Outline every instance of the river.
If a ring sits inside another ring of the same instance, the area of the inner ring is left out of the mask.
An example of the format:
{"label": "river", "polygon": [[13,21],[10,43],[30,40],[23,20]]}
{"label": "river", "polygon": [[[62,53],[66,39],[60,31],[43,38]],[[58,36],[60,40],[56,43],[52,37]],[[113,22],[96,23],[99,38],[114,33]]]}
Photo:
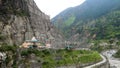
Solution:
{"label": "river", "polygon": [[104,54],[107,58],[110,64],[110,67],[113,68],[120,68],[120,60],[117,58],[113,58],[115,57],[111,56],[117,52],[117,50],[108,50],[104,52],[103,51],[103,56]]}

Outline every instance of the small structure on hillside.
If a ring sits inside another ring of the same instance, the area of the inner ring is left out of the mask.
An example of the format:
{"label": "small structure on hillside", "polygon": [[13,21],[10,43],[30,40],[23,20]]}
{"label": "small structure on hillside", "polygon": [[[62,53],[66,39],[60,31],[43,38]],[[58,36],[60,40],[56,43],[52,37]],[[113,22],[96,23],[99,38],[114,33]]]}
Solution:
{"label": "small structure on hillside", "polygon": [[46,43],[46,48],[49,48],[47,49],[51,48],[51,44],[50,43]]}
{"label": "small structure on hillside", "polygon": [[37,43],[39,43],[37,39],[34,37],[31,39],[31,43],[33,43],[32,47],[33,45],[33,48],[35,48],[37,47]]}
{"label": "small structure on hillside", "polygon": [[24,48],[49,48],[47,49],[51,48],[51,40],[47,40],[45,41],[47,42],[43,43],[39,41],[34,37],[30,40],[27,40],[19,47]]}
{"label": "small structure on hillside", "polygon": [[30,40],[26,40],[20,47],[27,48],[35,48],[39,46],[40,46],[40,42],[34,37]]}
{"label": "small structure on hillside", "polygon": [[65,48],[65,49],[70,50],[74,49],[72,45],[67,45]]}

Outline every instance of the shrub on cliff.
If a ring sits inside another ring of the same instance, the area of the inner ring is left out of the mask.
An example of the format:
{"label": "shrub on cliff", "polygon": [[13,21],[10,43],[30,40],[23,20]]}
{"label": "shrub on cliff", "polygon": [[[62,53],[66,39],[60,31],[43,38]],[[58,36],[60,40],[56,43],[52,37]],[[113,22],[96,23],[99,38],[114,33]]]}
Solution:
{"label": "shrub on cliff", "polygon": [[116,58],[120,58],[120,49],[114,54],[116,55],[112,55]]}

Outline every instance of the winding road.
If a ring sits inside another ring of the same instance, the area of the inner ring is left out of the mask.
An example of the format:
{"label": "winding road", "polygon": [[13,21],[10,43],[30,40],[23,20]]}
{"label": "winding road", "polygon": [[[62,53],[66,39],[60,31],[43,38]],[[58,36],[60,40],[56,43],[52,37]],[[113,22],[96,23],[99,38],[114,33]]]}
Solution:
{"label": "winding road", "polygon": [[[106,58],[104,56],[106,56],[110,64],[110,68],[120,68],[120,59],[115,58],[112,55],[115,54],[117,52],[117,50],[107,50],[107,51],[105,51],[102,53],[103,55],[100,56],[103,58],[103,61],[97,63],[89,66],[87,66],[83,68],[92,68],[95,67],[96,65],[99,65],[103,63],[106,62]],[[75,66],[72,67],[72,66],[69,66],[68,68],[75,68]],[[61,67],[61,68],[66,68],[66,67]],[[105,55],[103,56],[103,55]]]}
{"label": "winding road", "polygon": [[100,54],[100,56],[101,56],[103,60],[102,61],[89,66],[83,68],[94,68],[96,66],[106,62],[107,61],[105,57],[104,56]]}

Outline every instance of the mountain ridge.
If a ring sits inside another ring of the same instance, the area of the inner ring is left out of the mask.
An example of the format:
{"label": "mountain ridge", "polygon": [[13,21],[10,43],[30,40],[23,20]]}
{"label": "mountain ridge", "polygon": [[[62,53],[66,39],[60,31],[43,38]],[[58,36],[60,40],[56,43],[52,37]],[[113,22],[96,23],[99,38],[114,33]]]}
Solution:
{"label": "mountain ridge", "polygon": [[[82,30],[83,29],[88,28],[88,25],[90,28],[91,26],[86,24],[91,24],[91,22],[100,18],[107,15],[108,14],[115,11],[120,10],[120,3],[119,5],[120,1],[118,0],[113,0],[115,1],[111,0],[86,0],[84,3],[75,7],[69,8],[69,10],[67,9],[62,12],[52,19],[52,21],[56,27],[60,29],[66,36],[69,35],[68,37],[72,35],[67,34],[72,32],[70,32],[74,27],[76,30],[75,34],[76,32],[77,34],[77,32]],[[72,22],[69,23],[73,23],[68,26],[65,26],[67,20],[68,22],[67,21],[68,25],[70,20],[71,21],[69,18],[73,16],[75,19],[72,19]],[[96,24],[96,20],[94,24],[92,24],[92,26],[95,25]],[[58,26],[60,25],[64,27],[62,27]],[[63,14],[65,11],[66,14]],[[60,16],[62,15],[62,13],[64,16]],[[87,27],[85,27],[86,25]]]}

